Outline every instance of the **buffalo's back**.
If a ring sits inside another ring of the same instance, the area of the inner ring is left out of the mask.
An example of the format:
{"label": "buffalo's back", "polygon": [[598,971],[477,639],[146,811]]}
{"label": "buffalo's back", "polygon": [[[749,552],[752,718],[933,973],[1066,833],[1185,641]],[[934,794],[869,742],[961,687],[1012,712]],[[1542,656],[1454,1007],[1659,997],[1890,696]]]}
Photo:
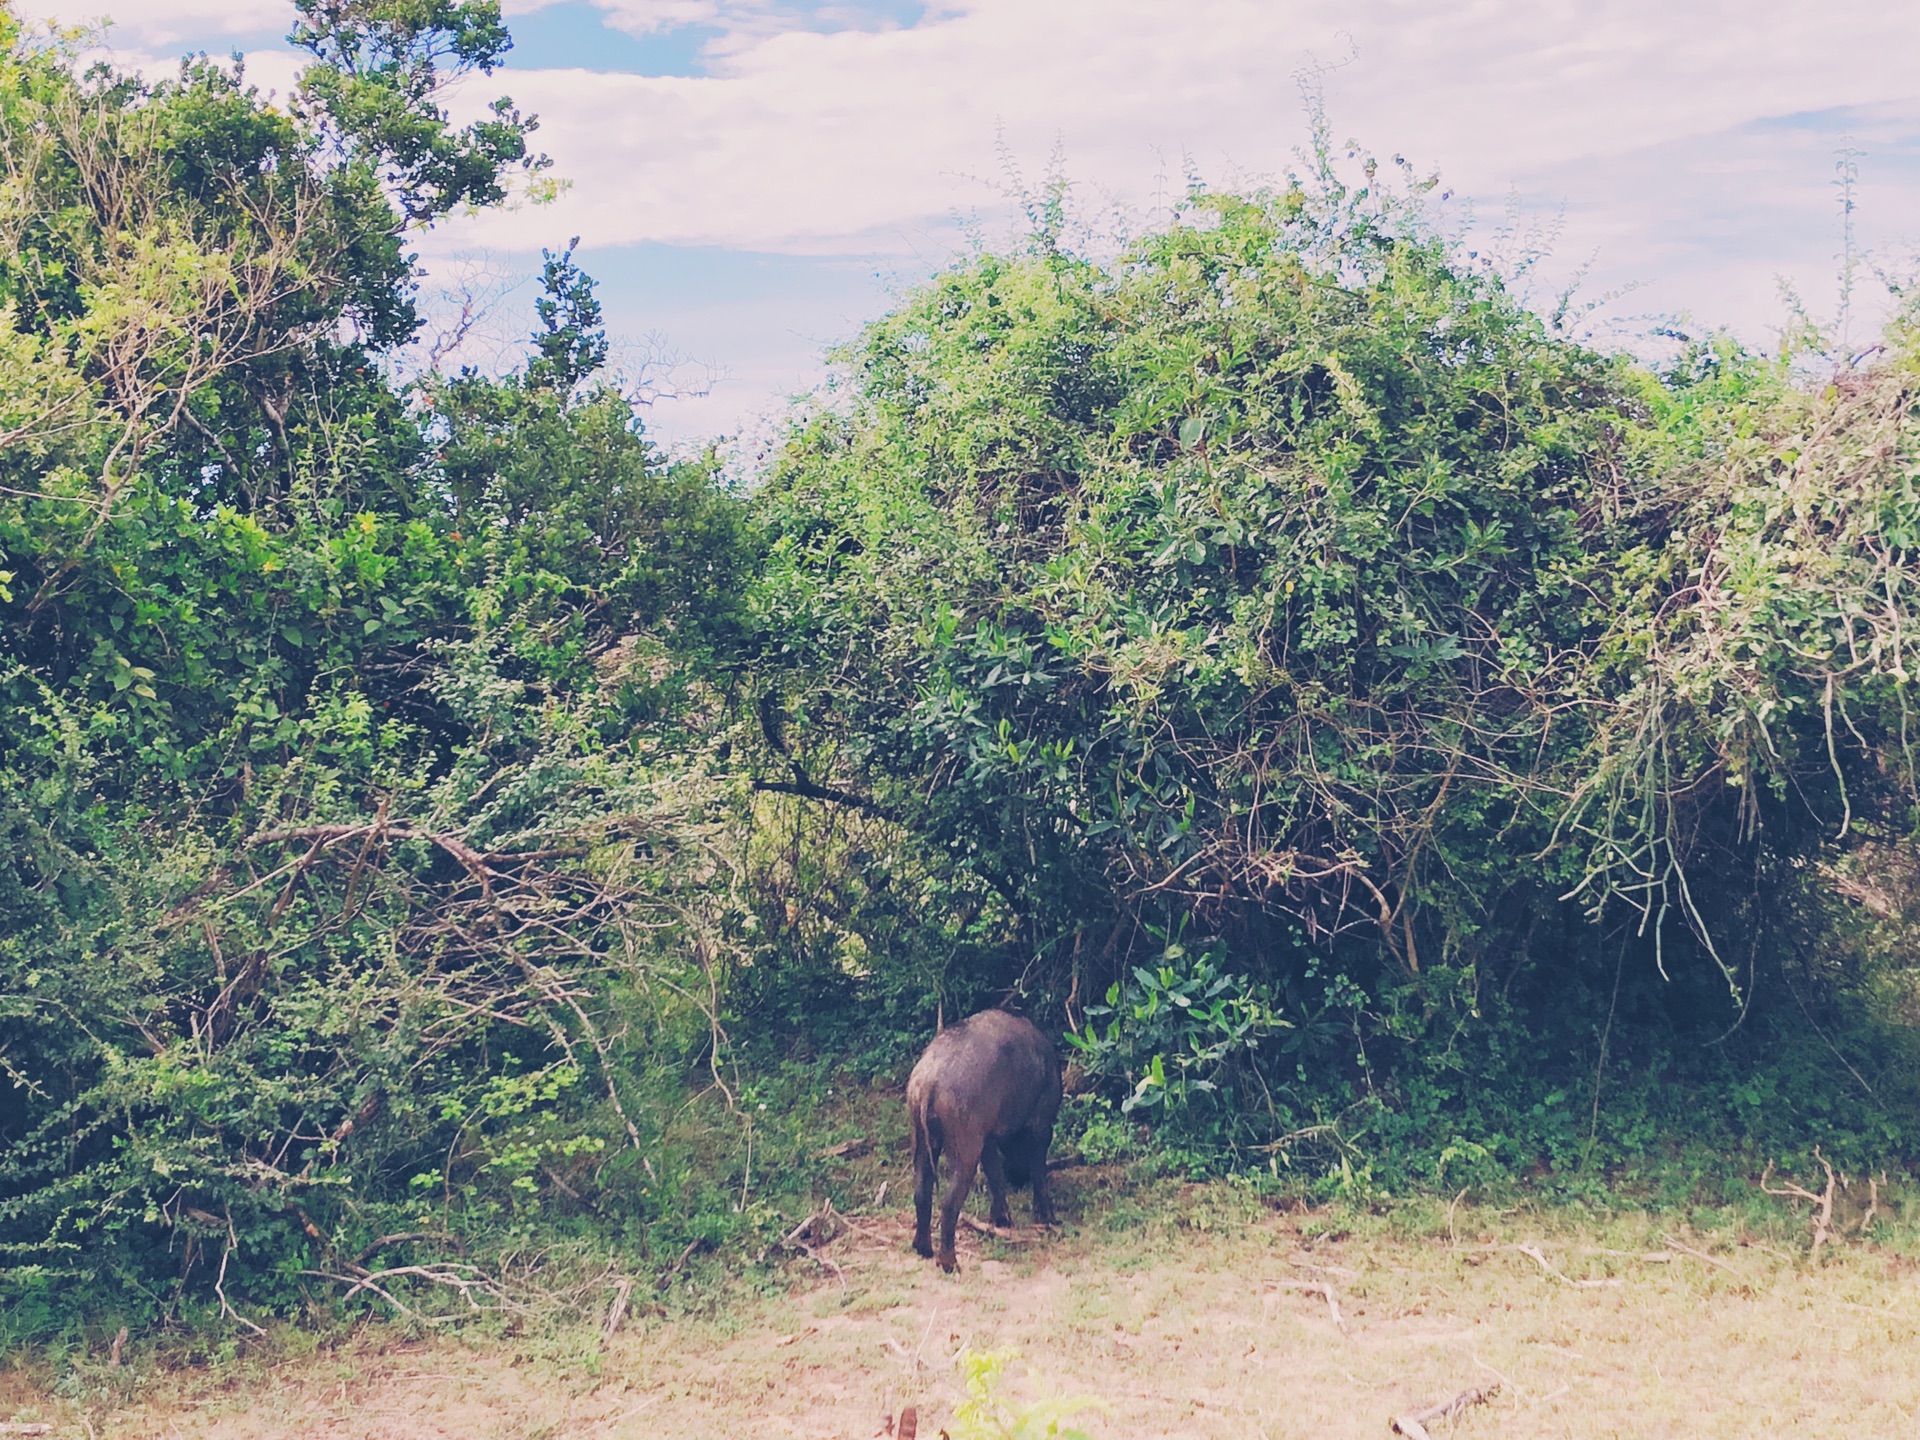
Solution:
{"label": "buffalo's back", "polygon": [[1061,1100],[1060,1066],[1052,1044],[1031,1021],[1002,1010],[988,1010],[949,1027],[935,1037],[914,1067],[906,1089],[909,1107],[939,1121],[944,1130],[979,1125],[987,1135],[999,1136],[1036,1126],[1051,1126]]}

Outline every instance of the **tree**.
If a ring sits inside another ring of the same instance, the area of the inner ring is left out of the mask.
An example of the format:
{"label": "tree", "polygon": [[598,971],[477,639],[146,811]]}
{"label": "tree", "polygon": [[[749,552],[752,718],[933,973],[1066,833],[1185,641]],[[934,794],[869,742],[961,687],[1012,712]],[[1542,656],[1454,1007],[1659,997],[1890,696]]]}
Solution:
{"label": "tree", "polygon": [[81,1304],[145,1315],[297,1304],[316,1274],[366,1279],[378,1235],[415,1234],[424,1276],[471,1280],[456,1250],[525,1223],[553,1170],[573,1192],[642,1176],[658,1131],[636,1098],[711,1028],[686,995],[709,993],[729,899],[699,889],[727,859],[719,822],[728,784],[688,755],[714,713],[713,688],[692,662],[723,646],[749,532],[710,463],[668,464],[616,391],[576,392],[598,353],[591,281],[561,256],[542,333],[572,338],[503,381],[470,375],[401,392],[382,363],[414,330],[406,227],[499,194],[525,133],[517,118],[454,131],[434,97],[441,82],[505,48],[496,8],[479,5],[307,7],[302,32],[318,57],[291,115],[269,105],[236,71],[196,60],[157,84],[90,71],[0,16],[0,158],[9,168],[0,297],[0,751],[0,1285],[19,1326],[62,1323]]}
{"label": "tree", "polygon": [[472,70],[490,76],[512,43],[496,0],[297,0],[300,19],[288,39],[317,58],[302,74],[298,101],[315,132],[342,166],[376,172],[409,223],[427,223],[466,205],[485,207],[506,198],[506,176],[514,169],[535,173],[547,162],[528,153],[527,138],[537,124],[502,97],[491,104],[492,118],[454,129],[439,98],[447,87]]}

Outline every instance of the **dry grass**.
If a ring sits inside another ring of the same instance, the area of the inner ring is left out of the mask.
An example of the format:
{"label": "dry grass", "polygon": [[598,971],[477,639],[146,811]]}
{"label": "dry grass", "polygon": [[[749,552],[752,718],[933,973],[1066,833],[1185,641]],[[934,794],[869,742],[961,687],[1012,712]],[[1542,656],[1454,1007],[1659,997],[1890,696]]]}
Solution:
{"label": "dry grass", "polygon": [[[903,1404],[919,1407],[921,1435],[933,1437],[959,1394],[954,1358],[963,1347],[1014,1349],[1046,1392],[1098,1396],[1108,1407],[1081,1422],[1097,1436],[1383,1437],[1392,1416],[1498,1380],[1497,1399],[1433,1427],[1435,1436],[1702,1437],[1791,1432],[1891,1436],[1920,1430],[1920,1268],[1897,1246],[1842,1236],[1810,1265],[1804,1235],[1698,1234],[1649,1217],[1582,1222],[1574,1214],[1408,1207],[1382,1217],[1361,1212],[1274,1213],[1223,1187],[1165,1187],[1139,1194],[1102,1171],[1061,1176],[1070,1225],[1052,1235],[1023,1229],[1016,1244],[967,1234],[959,1277],[945,1277],[907,1252],[908,1217],[899,1210],[860,1217],[826,1248],[846,1280],[796,1259],[789,1294],[740,1297],[719,1320],[671,1323],[641,1315],[601,1353],[597,1330],[514,1339],[414,1338],[382,1325],[302,1356],[287,1337],[214,1369],[90,1372],[90,1385],[26,1370],[0,1380],[0,1419],[51,1421],[58,1435],[369,1440],[566,1437],[864,1437],[884,1435]],[[1883,1219],[1877,1237],[1908,1236],[1908,1225]],[[1331,1287],[1344,1328],[1310,1281]]]}

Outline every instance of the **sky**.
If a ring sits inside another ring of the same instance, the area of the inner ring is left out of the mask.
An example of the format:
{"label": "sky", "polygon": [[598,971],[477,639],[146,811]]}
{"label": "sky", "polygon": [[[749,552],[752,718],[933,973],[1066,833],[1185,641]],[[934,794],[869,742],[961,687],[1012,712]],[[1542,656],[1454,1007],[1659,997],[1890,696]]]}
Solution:
{"label": "sky", "polygon": [[[791,399],[820,383],[825,353],[972,242],[1010,234],[1017,195],[1058,167],[1090,224],[1149,225],[1193,175],[1216,189],[1285,177],[1307,135],[1300,78],[1315,74],[1335,135],[1441,175],[1453,222],[1495,242],[1502,227],[1552,235],[1542,295],[1578,277],[1601,343],[1630,345],[1668,316],[1769,344],[1783,320],[1783,281],[1817,312],[1833,311],[1843,248],[1839,167],[1851,155],[1856,246],[1871,266],[1903,274],[1920,244],[1920,5],[1900,0],[1212,0],[505,0],[516,43],[505,69],[467,84],[461,105],[506,95],[541,118],[536,142],[567,187],[554,203],[456,219],[416,237],[431,298],[464,288],[492,299],[491,330],[473,343],[502,358],[530,315],[541,251],[579,237],[578,259],[597,278],[624,374],[652,397],[648,425],[673,444],[768,434]],[[286,89],[296,72],[284,40],[292,9],[276,0],[16,0],[19,9],[70,23],[111,18],[110,43],[134,65],[159,65],[190,50],[243,53],[262,87]]]}

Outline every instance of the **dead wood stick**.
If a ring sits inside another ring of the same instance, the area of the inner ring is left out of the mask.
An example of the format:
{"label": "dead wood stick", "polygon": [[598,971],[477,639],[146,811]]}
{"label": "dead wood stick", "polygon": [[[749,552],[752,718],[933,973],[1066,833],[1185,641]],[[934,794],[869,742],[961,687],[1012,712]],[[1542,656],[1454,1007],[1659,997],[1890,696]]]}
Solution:
{"label": "dead wood stick", "polygon": [[616,1292],[603,1328],[601,1347],[605,1348],[612,1340],[626,1316],[634,1283],[632,1278],[623,1278],[617,1283]]}
{"label": "dead wood stick", "polygon": [[[812,1213],[760,1256],[762,1260],[774,1249],[784,1249],[799,1253],[833,1274],[840,1285],[844,1297],[848,1288],[843,1269],[833,1260],[819,1253],[814,1246],[799,1239],[819,1221],[833,1213],[830,1202],[823,1210]],[[820,1245],[828,1242],[820,1239]]]}
{"label": "dead wood stick", "polygon": [[1858,1232],[1864,1234],[1878,1214],[1878,1187],[1887,1178],[1884,1170],[1878,1179],[1868,1175],[1870,1192],[1868,1206],[1858,1226]]}
{"label": "dead wood stick", "polygon": [[802,1242],[796,1242],[791,1247],[834,1275],[840,1286],[844,1298],[849,1291],[842,1267],[832,1259],[817,1252],[814,1247]]}
{"label": "dead wood stick", "polygon": [[1359,1272],[1352,1268],[1334,1264],[1314,1261],[1302,1255],[1289,1256],[1289,1263],[1300,1267],[1348,1277],[1357,1277]]}
{"label": "dead wood stick", "polygon": [[1776,1189],[1766,1184],[1772,1173],[1772,1161],[1767,1164],[1760,1182],[1760,1188],[1769,1195],[1807,1200],[1815,1207],[1811,1218],[1814,1234],[1808,1260],[1814,1261],[1832,1233],[1836,1183],[1844,1189],[1847,1183],[1821,1153],[1820,1147],[1816,1146],[1813,1155],[1826,1173],[1826,1184],[1823,1193],[1817,1195],[1794,1182],[1783,1181],[1783,1188]]}
{"label": "dead wood stick", "polygon": [[960,1218],[962,1224],[977,1233],[1009,1243],[1017,1244],[1026,1243],[1031,1237],[1024,1236],[1011,1229],[1002,1228],[963,1214]]}
{"label": "dead wood stick", "polygon": [[0,1424],[0,1435],[17,1436],[38,1436],[52,1434],[54,1427],[49,1423],[36,1423],[6,1422]]}
{"label": "dead wood stick", "polygon": [[1601,1288],[1618,1286],[1623,1283],[1618,1277],[1575,1280],[1562,1273],[1549,1262],[1538,1246],[1531,1244],[1519,1244],[1512,1247],[1516,1251],[1534,1260],[1547,1273],[1563,1283],[1575,1288]]}
{"label": "dead wood stick", "polygon": [[1342,1335],[1350,1338],[1350,1334],[1341,1312],[1335,1287],[1328,1282],[1286,1278],[1268,1281],[1269,1285],[1276,1288],[1292,1289],[1321,1296],[1327,1304],[1333,1323]]}
{"label": "dead wood stick", "polygon": [[827,1245],[851,1227],[829,1199],[823,1203],[820,1209],[810,1214],[778,1242],[781,1247],[796,1248],[804,1235],[815,1244]]}
{"label": "dead wood stick", "polygon": [[679,1273],[694,1254],[711,1247],[712,1242],[703,1236],[688,1243],[674,1263],[662,1274],[657,1283],[656,1288],[663,1291],[667,1289],[675,1276]]}
{"label": "dead wood stick", "polygon": [[1497,1396],[1501,1387],[1496,1383],[1490,1386],[1463,1391],[1451,1399],[1410,1414],[1397,1417],[1390,1422],[1391,1430],[1412,1440],[1432,1440],[1425,1423],[1447,1418],[1471,1406],[1488,1402]]}
{"label": "dead wood stick", "polygon": [[1671,1263],[1674,1257],[1670,1250],[1650,1251],[1632,1251],[1609,1247],[1589,1245],[1579,1247],[1582,1253],[1591,1254],[1600,1254],[1639,1260],[1646,1263],[1663,1264]]}
{"label": "dead wood stick", "polygon": [[870,1145],[870,1140],[866,1137],[855,1137],[814,1152],[813,1158],[819,1160],[848,1157],[863,1153]]}
{"label": "dead wood stick", "polygon": [[1742,1271],[1722,1260],[1704,1251],[1682,1244],[1670,1235],[1663,1235],[1663,1241],[1673,1251],[1707,1263],[1723,1270],[1745,1283],[1749,1279]]}
{"label": "dead wood stick", "polygon": [[916,1440],[917,1432],[917,1406],[907,1406],[901,1411],[895,1431],[895,1440]]}
{"label": "dead wood stick", "polygon": [[849,1234],[890,1245],[895,1243],[892,1237],[884,1236],[871,1229],[848,1220],[840,1216],[842,1229],[835,1234],[834,1239]]}

